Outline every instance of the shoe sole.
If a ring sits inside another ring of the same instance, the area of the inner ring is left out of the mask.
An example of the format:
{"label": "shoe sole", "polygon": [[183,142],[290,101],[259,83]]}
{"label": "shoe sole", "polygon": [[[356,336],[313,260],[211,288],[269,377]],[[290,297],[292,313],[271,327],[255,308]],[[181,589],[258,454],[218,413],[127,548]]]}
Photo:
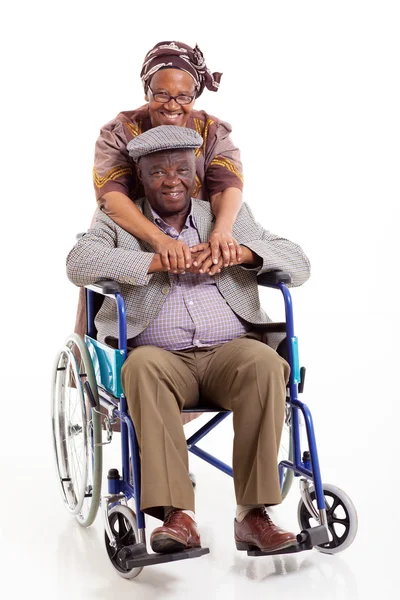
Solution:
{"label": "shoe sole", "polygon": [[242,551],[259,551],[268,553],[269,552],[274,552],[285,549],[289,547],[298,545],[296,539],[290,540],[279,545],[274,547],[264,548],[260,548],[254,544],[250,544],[243,542],[235,541],[237,550]]}
{"label": "shoe sole", "polygon": [[151,547],[154,552],[163,554],[177,552],[191,548],[199,548],[201,545],[188,545],[178,538],[167,534],[160,534],[151,539]]}

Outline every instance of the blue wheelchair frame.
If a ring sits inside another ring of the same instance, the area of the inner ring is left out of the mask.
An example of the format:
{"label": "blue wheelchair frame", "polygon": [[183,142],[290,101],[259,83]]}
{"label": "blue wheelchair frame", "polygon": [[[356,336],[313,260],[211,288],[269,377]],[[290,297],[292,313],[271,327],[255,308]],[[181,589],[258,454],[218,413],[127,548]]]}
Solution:
{"label": "blue wheelchair frame", "polygon": [[[125,305],[118,283],[111,281],[102,281],[86,287],[87,317],[87,333],[85,340],[94,363],[96,377],[99,387],[99,397],[101,406],[105,407],[113,418],[119,418],[121,425],[122,478],[114,468],[108,473],[108,491],[110,495],[123,494],[126,498],[135,500],[139,542],[145,546],[145,521],[144,514],[140,509],[141,483],[140,461],[138,444],[133,423],[129,415],[127,401],[121,388],[120,373],[123,363],[127,356],[127,335]],[[327,525],[324,496],[312,416],[309,409],[298,397],[301,381],[299,365],[298,344],[294,331],[294,324],[292,300],[290,292],[286,284],[291,282],[289,274],[278,271],[262,274],[258,279],[258,284],[280,290],[284,298],[286,322],[282,331],[286,331],[286,339],[291,372],[288,386],[291,395],[287,398],[291,411],[291,427],[293,447],[293,460],[282,460],[279,465],[279,473],[281,486],[285,469],[291,469],[296,477],[301,476],[313,482],[319,515],[320,526],[308,530],[298,536],[298,545],[287,549],[287,553],[309,549],[315,545],[328,541]],[[94,298],[96,293],[115,299],[117,307],[119,339],[117,350],[104,345],[97,341],[94,322],[95,314],[95,303]],[[231,467],[197,446],[197,443],[230,414],[230,411],[222,410],[187,440],[188,450],[228,475],[233,476],[233,471]],[[299,419],[299,410],[303,414],[309,447],[309,451],[301,455]],[[133,486],[130,480],[130,456],[132,460]],[[258,555],[266,553],[248,551],[248,555]],[[207,409],[201,408],[191,412],[207,412]],[[161,559],[150,562],[165,562]],[[113,470],[115,476],[110,476]]]}

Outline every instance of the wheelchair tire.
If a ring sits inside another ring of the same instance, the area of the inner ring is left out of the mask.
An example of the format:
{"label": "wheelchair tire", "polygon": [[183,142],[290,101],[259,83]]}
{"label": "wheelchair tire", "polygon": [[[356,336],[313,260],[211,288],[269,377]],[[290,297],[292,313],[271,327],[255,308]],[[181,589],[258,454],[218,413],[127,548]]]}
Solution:
{"label": "wheelchair tire", "polygon": [[116,547],[111,546],[107,532],[105,532],[105,542],[107,553],[113,567],[121,577],[128,579],[132,579],[138,576],[142,571],[144,567],[136,567],[126,570],[122,568],[117,559],[118,553],[122,548],[138,543],[138,533],[136,517],[135,513],[128,507],[121,504],[117,504],[110,509],[108,513],[108,517],[111,530],[116,539],[117,543]]}
{"label": "wheelchair tire", "polygon": [[[358,519],[356,510],[349,496],[342,489],[330,484],[323,484],[323,490],[325,499],[328,523],[329,535],[330,539],[328,543],[318,546],[314,548],[322,553],[335,554],[344,550],[349,547],[356,537],[358,526]],[[298,507],[298,521],[301,529],[306,529],[320,524],[309,514],[309,511],[301,498]],[[314,487],[310,485],[310,493],[313,504],[317,510],[315,491]]]}
{"label": "wheelchair tire", "polygon": [[87,387],[90,387],[92,399],[99,406],[97,387],[90,355],[82,338],[76,334],[72,334],[67,339],[56,360],[53,377],[52,412],[53,439],[59,485],[62,497],[69,512],[75,515],[80,526],[87,527],[92,524],[96,516],[100,501],[102,469],[102,446],[101,421],[100,414],[91,408]]}

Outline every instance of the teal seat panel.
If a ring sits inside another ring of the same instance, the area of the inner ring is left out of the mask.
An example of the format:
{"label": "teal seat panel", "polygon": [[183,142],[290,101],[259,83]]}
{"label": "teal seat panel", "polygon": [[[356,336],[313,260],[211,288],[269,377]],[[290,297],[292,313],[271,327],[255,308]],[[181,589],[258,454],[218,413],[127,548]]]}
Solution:
{"label": "teal seat panel", "polygon": [[119,398],[124,395],[121,382],[121,371],[125,356],[125,352],[121,350],[116,350],[86,335],[85,336],[85,342],[92,360],[96,379],[98,386],[103,388],[115,397]]}

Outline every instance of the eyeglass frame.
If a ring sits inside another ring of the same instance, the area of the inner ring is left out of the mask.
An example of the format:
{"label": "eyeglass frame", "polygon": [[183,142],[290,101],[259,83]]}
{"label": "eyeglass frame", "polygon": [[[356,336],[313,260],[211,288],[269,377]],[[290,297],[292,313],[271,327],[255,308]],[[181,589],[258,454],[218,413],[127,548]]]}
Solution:
{"label": "eyeglass frame", "polygon": [[[196,93],[192,96],[183,94],[179,94],[178,96],[173,96],[166,92],[160,92],[154,93],[149,84],[148,88],[151,92],[155,101],[159,102],[156,98],[157,95],[168,95],[169,97],[168,101],[160,102],[161,104],[165,104],[169,103],[172,98],[178,105],[182,106],[186,106],[192,103],[196,97]],[[186,97],[191,99],[189,103],[181,104],[177,99],[181,96]]]}

